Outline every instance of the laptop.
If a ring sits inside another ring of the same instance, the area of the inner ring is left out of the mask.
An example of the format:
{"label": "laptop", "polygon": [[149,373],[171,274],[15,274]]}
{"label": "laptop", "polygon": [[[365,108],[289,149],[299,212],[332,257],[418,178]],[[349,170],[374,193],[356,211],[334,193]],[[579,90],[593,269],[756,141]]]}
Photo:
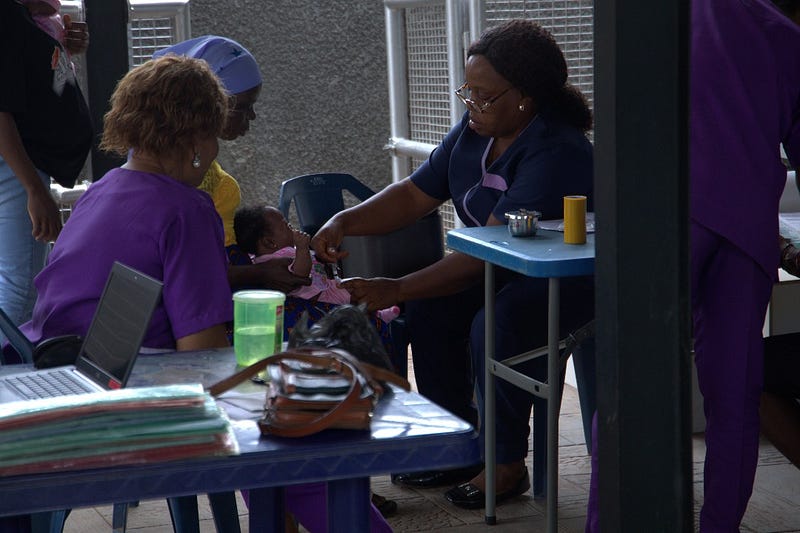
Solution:
{"label": "laptop", "polygon": [[[111,270],[89,328],[80,348],[74,365],[32,371],[0,376],[0,403],[15,401],[93,392],[122,388],[126,385],[154,310],[161,294],[163,283],[116,261]],[[9,323],[5,323],[3,329],[12,346],[32,353],[34,345],[12,324],[12,330],[6,332]]]}

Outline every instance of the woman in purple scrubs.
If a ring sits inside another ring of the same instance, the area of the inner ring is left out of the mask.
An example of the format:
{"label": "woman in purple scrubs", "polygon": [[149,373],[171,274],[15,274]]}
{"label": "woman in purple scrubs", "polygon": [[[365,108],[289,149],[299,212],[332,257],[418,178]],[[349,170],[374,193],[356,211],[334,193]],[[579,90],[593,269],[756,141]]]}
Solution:
{"label": "woman in purple scrubs", "polygon": [[[800,27],[767,0],[695,0],[692,5],[690,152],[691,273],[696,365],[706,418],[706,456],[704,474],[704,503],[699,517],[702,532],[737,532],[752,491],[758,455],[759,425],[759,403],[763,382],[763,354],[762,325],[780,260],[776,243],[778,204],[787,177],[780,156],[781,143],[793,164],[800,162]],[[798,1],[786,4],[796,14]]]}

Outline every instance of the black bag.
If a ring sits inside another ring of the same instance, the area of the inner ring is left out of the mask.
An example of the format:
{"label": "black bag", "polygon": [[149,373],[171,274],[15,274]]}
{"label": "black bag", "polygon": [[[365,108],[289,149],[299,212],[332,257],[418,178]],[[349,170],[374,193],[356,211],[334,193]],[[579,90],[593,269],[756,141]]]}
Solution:
{"label": "black bag", "polygon": [[34,366],[39,369],[74,364],[80,351],[83,341],[83,337],[75,334],[62,335],[42,340],[36,346],[25,336],[4,311],[0,308],[0,329],[9,343],[3,347],[3,361],[7,361],[11,352],[18,353],[23,363],[33,362]]}
{"label": "black bag", "polygon": [[83,337],[79,335],[64,335],[42,340],[36,345],[33,351],[33,358],[34,366],[39,369],[70,365],[75,363],[83,342]]}

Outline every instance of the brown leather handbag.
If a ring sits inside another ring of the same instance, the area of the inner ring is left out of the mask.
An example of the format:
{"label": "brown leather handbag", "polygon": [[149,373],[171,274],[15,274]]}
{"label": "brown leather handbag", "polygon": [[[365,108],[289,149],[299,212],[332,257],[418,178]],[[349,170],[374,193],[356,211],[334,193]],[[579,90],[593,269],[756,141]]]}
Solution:
{"label": "brown leather handbag", "polygon": [[373,409],[385,392],[385,382],[392,383],[406,390],[410,390],[410,383],[388,370],[360,361],[344,350],[306,346],[291,349],[271,356],[252,365],[211,387],[208,392],[216,396],[264,370],[269,374],[269,383],[264,416],[258,423],[262,434],[286,437],[300,437],[310,435],[329,428],[369,430]]}

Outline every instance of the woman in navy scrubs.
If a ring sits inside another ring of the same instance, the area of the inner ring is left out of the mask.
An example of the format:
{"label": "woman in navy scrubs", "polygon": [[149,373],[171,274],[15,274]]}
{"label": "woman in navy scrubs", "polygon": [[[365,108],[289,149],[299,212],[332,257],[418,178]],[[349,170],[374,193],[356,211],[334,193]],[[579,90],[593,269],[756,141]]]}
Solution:
{"label": "woman in navy scrubs", "polygon": [[[311,241],[319,260],[335,262],[344,254],[337,249],[345,235],[381,234],[404,227],[451,200],[464,226],[503,225],[507,211],[522,209],[541,211],[543,219],[562,219],[564,195],[586,195],[591,203],[593,188],[592,148],[586,136],[593,120],[583,95],[567,82],[567,69],[563,54],[549,32],[530,20],[513,20],[488,30],[469,47],[465,82],[456,93],[468,110],[423,164],[411,176],[390,186],[366,201],[333,217]],[[483,261],[455,252],[428,267],[398,279],[355,279],[344,282],[354,301],[365,302],[371,310],[404,303],[419,393],[477,426],[478,414],[472,401],[476,375],[479,391],[483,390]],[[547,282],[501,271],[497,275],[496,352],[499,359],[546,344]],[[498,386],[497,431],[497,503],[525,492],[531,486],[524,462],[528,448],[529,422],[533,396],[501,382]],[[421,488],[470,481],[447,492],[450,502],[470,509],[484,505],[482,464],[470,468],[398,475],[397,482]],[[562,327],[567,332],[593,317],[593,278],[570,278],[561,283]],[[540,377],[546,376],[546,361],[541,357],[525,370]]]}

